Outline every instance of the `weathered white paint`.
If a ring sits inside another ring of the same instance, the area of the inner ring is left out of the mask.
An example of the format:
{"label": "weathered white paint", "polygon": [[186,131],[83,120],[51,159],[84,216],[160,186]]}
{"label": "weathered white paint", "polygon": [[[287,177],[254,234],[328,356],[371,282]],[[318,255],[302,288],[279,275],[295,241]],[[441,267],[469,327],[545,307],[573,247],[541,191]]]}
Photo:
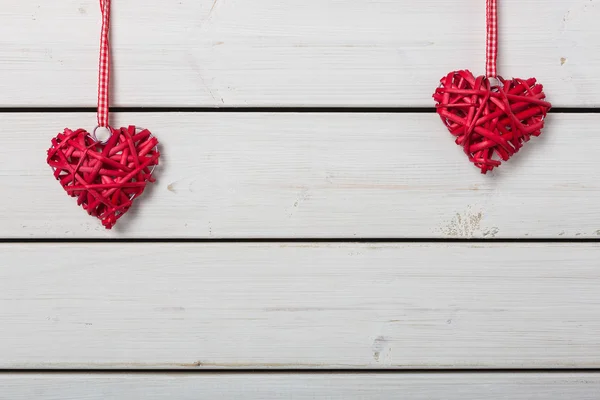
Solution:
{"label": "weathered white paint", "polygon": [[[304,374],[155,373],[154,369],[204,369],[387,368],[523,368],[600,367],[598,305],[600,301],[599,244],[346,244],[286,243],[156,244],[103,242],[94,244],[0,243],[0,368],[150,369],[145,373],[0,373],[0,399],[29,399],[236,398],[259,399],[483,399],[597,399],[600,388],[596,373],[476,373]],[[600,205],[595,132],[600,115],[550,115],[547,132],[497,172],[485,178],[469,165],[434,114],[289,114],[145,113],[115,115],[116,123],[134,123],[150,128],[162,141],[163,158],[158,182],[113,233],[106,231],[62,193],[43,160],[51,136],[66,126],[93,128],[94,114],[1,114],[0,123],[0,238],[159,237],[239,238],[322,237],[458,237],[571,238],[598,237]],[[442,74],[456,68],[484,69],[483,1],[261,0],[121,0],[113,2],[113,106],[432,106],[431,94]],[[0,1],[0,107],[95,106],[99,23],[98,0]],[[555,106],[600,106],[600,81],[597,77],[600,8],[597,0],[501,0],[500,72],[505,76],[538,77]]]}
{"label": "weathered white paint", "polygon": [[342,114],[196,113],[149,113],[117,115],[116,124],[134,123],[152,129],[161,142],[162,166],[157,170],[158,182],[150,188],[112,232],[104,229],[98,220],[87,215],[53,178],[44,158],[52,136],[65,127],[90,127],[96,122],[94,113],[75,114],[3,114],[0,123],[0,237],[202,237],[207,238],[280,237],[437,237],[596,238],[600,232],[600,194],[596,150],[600,145],[600,136],[591,134],[600,124],[600,115],[558,114],[549,116],[544,136],[531,140],[520,153],[489,176],[483,176],[469,162],[435,114]]}
{"label": "weathered white paint", "polygon": [[[467,68],[483,73],[485,48],[484,24],[485,2],[469,0],[383,0],[287,0],[283,2],[268,0],[182,0],[176,1],[122,0],[114,2],[112,34],[115,84],[113,104],[122,106],[159,105],[259,106],[288,105],[432,106],[431,95],[441,76],[452,70]],[[95,106],[99,27],[98,0],[21,0],[3,2],[0,12],[0,76],[0,105],[73,106]],[[596,45],[600,40],[600,8],[595,0],[503,0],[500,9],[500,73],[505,76],[537,77],[545,84],[550,101],[557,106],[600,106],[599,53]]]}
{"label": "weathered white paint", "polygon": [[278,400],[282,399],[297,400],[321,399],[334,400],[381,400],[398,399],[425,400],[437,399],[452,400],[562,400],[566,399],[597,400],[600,389],[600,376],[594,373],[487,373],[467,374],[463,373],[403,374],[182,374],[51,374],[22,374],[0,375],[0,399],[7,400],[115,400],[143,399],[150,400],[171,398],[181,400],[213,399]]}
{"label": "weathered white paint", "polygon": [[522,368],[600,367],[598,304],[600,300],[599,244],[319,244],[269,243],[265,244],[138,243],[0,244],[0,368],[331,368]]}

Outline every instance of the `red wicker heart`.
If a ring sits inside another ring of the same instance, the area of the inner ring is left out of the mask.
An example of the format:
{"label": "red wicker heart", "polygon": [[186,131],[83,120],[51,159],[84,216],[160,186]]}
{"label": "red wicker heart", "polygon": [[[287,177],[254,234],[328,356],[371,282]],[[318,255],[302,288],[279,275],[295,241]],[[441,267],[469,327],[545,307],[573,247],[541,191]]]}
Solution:
{"label": "red wicker heart", "polygon": [[545,96],[542,85],[537,83],[536,78],[505,80],[498,76],[499,83],[493,86],[488,79],[482,76],[475,78],[471,72],[463,70],[452,72],[440,80],[441,84],[436,90],[433,97],[436,102],[436,110],[452,135],[456,136],[456,144],[462,146],[469,158],[484,174],[501,164],[501,160],[506,161],[513,155],[533,136],[539,136],[544,125],[544,120],[551,104],[545,101]]}
{"label": "red wicker heart", "polygon": [[67,129],[52,139],[52,145],[48,152],[47,162],[54,170],[55,177],[70,196],[77,197],[77,201],[89,214],[98,217],[107,229],[112,228],[115,224],[130,208],[134,199],[141,195],[147,183],[156,181],[152,176],[153,169],[157,165],[160,154],[157,149],[158,141],[147,129],[137,130],[133,125],[125,128],[111,129],[112,135],[105,144],[97,141],[86,131],[82,129],[74,131]]}

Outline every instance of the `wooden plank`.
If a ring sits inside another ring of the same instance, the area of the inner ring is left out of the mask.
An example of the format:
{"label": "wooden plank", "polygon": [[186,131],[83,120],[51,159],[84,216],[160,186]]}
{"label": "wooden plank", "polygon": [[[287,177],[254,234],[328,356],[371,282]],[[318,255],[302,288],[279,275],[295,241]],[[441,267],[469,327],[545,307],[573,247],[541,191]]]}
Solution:
{"label": "wooden plank", "polygon": [[[112,34],[115,84],[113,104],[121,106],[343,106],[432,106],[431,94],[442,76],[451,70],[468,68],[483,74],[485,51],[484,21],[485,2],[468,0],[382,1],[287,0],[283,3],[269,0],[182,0],[175,2],[155,0],[127,0],[115,2]],[[95,106],[99,21],[98,0],[64,0],[57,2],[38,0],[5,1],[0,11],[0,73],[7,78],[0,81],[0,106]],[[600,41],[600,7],[591,0],[503,0],[500,9],[500,71],[503,76],[536,77],[545,85],[550,100],[556,106],[600,106],[599,54],[595,45]]]}
{"label": "wooden plank", "polygon": [[518,155],[489,176],[483,176],[473,167],[434,114],[328,114],[210,113],[146,113],[117,115],[117,123],[136,123],[152,129],[162,143],[163,165],[157,172],[159,181],[140,198],[136,209],[122,219],[113,232],[106,231],[97,219],[89,216],[59,187],[44,159],[52,135],[65,127],[93,126],[95,114],[74,114],[3,114],[0,124],[2,145],[0,149],[0,237],[187,237],[210,238],[269,237],[318,237],[533,238],[598,238],[600,226],[594,215],[600,215],[600,188],[596,173],[598,160],[593,150],[600,147],[600,137],[589,134],[600,122],[598,114],[551,114],[544,137],[533,139]]}
{"label": "wooden plank", "polygon": [[117,243],[93,244],[0,244],[0,277],[0,368],[340,368],[600,368],[598,305],[600,301],[600,247],[596,244],[327,244],[305,243],[235,244]]}
{"label": "wooden plank", "polygon": [[449,400],[478,400],[484,398],[490,400],[560,400],[565,399],[596,400],[600,391],[600,378],[597,373],[491,373],[377,374],[172,374],[167,373],[131,374],[52,374],[37,373],[0,375],[0,383],[3,387],[0,399],[76,400],[103,400],[107,398],[116,400],[173,398],[183,400],[194,400],[201,398],[264,400],[286,399],[295,400],[321,399],[336,400],[356,400],[360,399],[383,400],[398,398],[416,400],[442,399]]}

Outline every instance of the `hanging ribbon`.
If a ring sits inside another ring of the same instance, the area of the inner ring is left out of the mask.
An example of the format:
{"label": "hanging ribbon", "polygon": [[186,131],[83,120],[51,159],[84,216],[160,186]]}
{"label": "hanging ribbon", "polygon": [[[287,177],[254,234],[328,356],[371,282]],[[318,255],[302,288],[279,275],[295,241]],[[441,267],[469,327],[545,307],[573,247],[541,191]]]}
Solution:
{"label": "hanging ribbon", "polygon": [[486,77],[491,78],[497,78],[497,66],[498,44],[498,25],[497,0],[486,0],[486,23],[487,27],[486,50]]}
{"label": "hanging ribbon", "polygon": [[98,109],[97,113],[98,125],[101,127],[109,127],[109,99],[110,65],[109,29],[110,25],[110,0],[100,0],[100,7],[102,15],[102,24],[100,42],[99,71],[98,84]]}

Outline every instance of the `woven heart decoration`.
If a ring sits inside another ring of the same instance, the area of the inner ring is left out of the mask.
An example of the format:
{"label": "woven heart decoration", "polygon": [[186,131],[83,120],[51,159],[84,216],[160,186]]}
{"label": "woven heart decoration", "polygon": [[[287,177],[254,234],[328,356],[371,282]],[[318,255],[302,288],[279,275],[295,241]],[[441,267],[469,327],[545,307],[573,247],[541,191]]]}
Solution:
{"label": "woven heart decoration", "polygon": [[469,159],[484,174],[501,164],[501,160],[506,161],[518,151],[533,136],[540,136],[546,115],[551,106],[545,99],[542,85],[537,83],[536,78],[506,80],[498,76],[496,85],[492,85],[489,79],[482,76],[476,78],[467,69],[450,73],[442,79],[433,96],[436,103],[436,111],[452,135],[456,137],[456,144],[462,146]]}
{"label": "woven heart decoration", "polygon": [[[440,80],[440,84],[433,95],[437,112],[452,135],[456,137],[456,144],[462,146],[470,161],[484,174],[501,165],[501,161],[506,161],[520,150],[532,136],[540,136],[546,116],[552,105],[545,100],[546,96],[541,85],[534,77],[526,80],[515,78],[506,80],[497,74],[498,42],[498,0],[486,0],[486,74],[476,78],[469,70],[452,71]],[[494,79],[496,83],[492,84],[490,79]]]}
{"label": "woven heart decoration", "polygon": [[66,129],[52,140],[52,145],[48,151],[47,161],[54,171],[54,175],[69,196],[77,198],[77,204],[82,206],[89,214],[98,218],[107,229],[112,228],[120,217],[128,211],[136,198],[142,194],[148,182],[154,182],[153,171],[158,162],[160,154],[157,149],[158,141],[147,129],[137,129],[133,126],[111,130],[112,134],[106,143],[99,142],[83,129],[74,130]]}

